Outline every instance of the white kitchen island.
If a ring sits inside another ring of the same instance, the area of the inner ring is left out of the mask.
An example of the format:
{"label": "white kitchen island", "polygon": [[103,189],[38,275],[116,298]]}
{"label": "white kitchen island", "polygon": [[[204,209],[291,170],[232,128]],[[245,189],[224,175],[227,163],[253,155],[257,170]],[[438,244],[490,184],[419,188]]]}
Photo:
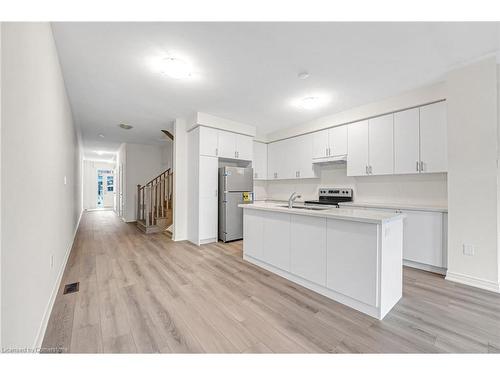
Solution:
{"label": "white kitchen island", "polygon": [[382,319],[400,299],[402,295],[402,267],[403,223],[404,215],[395,213],[345,208],[333,208],[325,210],[313,210],[301,208],[287,208],[284,203],[257,202],[252,204],[242,204],[244,211],[244,230],[243,259],[323,295],[378,319]]}

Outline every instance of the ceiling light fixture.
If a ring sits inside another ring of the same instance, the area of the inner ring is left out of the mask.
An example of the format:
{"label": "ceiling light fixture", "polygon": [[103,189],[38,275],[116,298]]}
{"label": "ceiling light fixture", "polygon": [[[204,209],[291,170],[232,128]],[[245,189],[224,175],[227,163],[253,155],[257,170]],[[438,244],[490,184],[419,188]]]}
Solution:
{"label": "ceiling light fixture", "polygon": [[330,101],[330,97],[325,95],[310,95],[294,100],[292,103],[294,106],[303,109],[307,110],[311,110],[319,108],[325,105]]}
{"label": "ceiling light fixture", "polygon": [[193,75],[193,69],[191,65],[186,61],[182,59],[174,57],[168,57],[161,60],[160,65],[160,72],[163,74],[175,79],[190,79]]}
{"label": "ceiling light fixture", "polygon": [[133,128],[133,126],[123,123],[119,123],[121,124],[118,124],[118,128],[119,127],[125,130],[129,130]]}
{"label": "ceiling light fixture", "polygon": [[302,72],[300,72],[297,77],[302,80],[306,79],[311,75],[308,72],[304,71]]}
{"label": "ceiling light fixture", "polygon": [[101,138],[104,138],[105,137],[104,134],[101,133],[97,135]]}

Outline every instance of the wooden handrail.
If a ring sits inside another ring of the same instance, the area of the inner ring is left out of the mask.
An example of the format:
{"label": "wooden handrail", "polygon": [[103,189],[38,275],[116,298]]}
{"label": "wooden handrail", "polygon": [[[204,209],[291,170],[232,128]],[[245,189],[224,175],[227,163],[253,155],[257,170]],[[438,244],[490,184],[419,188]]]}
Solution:
{"label": "wooden handrail", "polygon": [[171,168],[168,168],[167,170],[159,174],[159,175],[152,179],[143,186],[145,186],[150,184],[159,178],[164,175],[170,174]]}
{"label": "wooden handrail", "polygon": [[144,185],[137,185],[137,221],[143,221],[146,226],[147,227],[155,224],[157,219],[165,217],[165,208],[168,212],[172,195],[173,173],[170,168],[148,182]]}

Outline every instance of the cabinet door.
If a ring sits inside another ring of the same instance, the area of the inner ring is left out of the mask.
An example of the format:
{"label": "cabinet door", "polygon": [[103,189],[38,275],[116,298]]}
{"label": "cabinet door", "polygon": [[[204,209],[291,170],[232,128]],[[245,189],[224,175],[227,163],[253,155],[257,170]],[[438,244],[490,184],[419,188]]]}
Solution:
{"label": "cabinet door", "polygon": [[329,133],[328,135],[329,130],[317,131],[319,132],[312,133],[313,153],[313,159],[328,157],[329,137],[328,139]]}
{"label": "cabinet door", "polygon": [[421,172],[427,173],[438,172],[447,172],[447,123],[446,102],[440,102],[426,106],[420,108],[420,159],[422,163],[422,167]]}
{"label": "cabinet door", "polygon": [[307,280],[314,282],[319,285],[326,286],[326,218],[312,217],[300,215],[291,215],[290,234],[290,271],[295,274]]}
{"label": "cabinet door", "polygon": [[253,141],[253,146],[253,163],[252,163],[254,171],[254,179],[259,180],[267,180],[267,144]]}
{"label": "cabinet door", "polygon": [[394,117],[393,113],[388,115],[382,116],[369,120],[369,173],[375,175],[394,174],[393,130],[393,121]]}
{"label": "cabinet door", "polygon": [[199,171],[199,199],[200,203],[199,208],[199,233],[198,237],[200,241],[207,240],[217,240],[218,206],[218,158],[214,157],[200,156]]}
{"label": "cabinet door", "polygon": [[438,267],[445,267],[443,252],[443,220],[443,214],[439,212],[434,212],[414,211],[404,210],[406,217],[404,225],[404,236],[403,259]]}
{"label": "cabinet door", "polygon": [[223,158],[227,158],[236,159],[236,134],[231,132],[219,130],[218,133],[218,156]]}
{"label": "cabinet door", "polygon": [[347,166],[347,176],[362,176],[367,175],[368,157],[368,120],[357,122],[348,125],[348,143]]}
{"label": "cabinet door", "polygon": [[263,238],[264,222],[263,213],[260,211],[248,209],[244,209],[243,226],[243,250],[244,254],[262,260],[263,258]]}
{"label": "cabinet door", "polygon": [[412,109],[400,112],[394,114],[394,174],[401,174],[418,173],[419,151],[419,109],[417,108]]}
{"label": "cabinet door", "polygon": [[273,179],[278,179],[278,172],[281,167],[283,160],[284,156],[282,152],[281,142],[275,142],[268,144],[268,179],[272,180]]}
{"label": "cabinet door", "polygon": [[347,125],[343,125],[329,129],[329,156],[341,156],[347,154]]}
{"label": "cabinet door", "polygon": [[268,263],[276,267],[286,271],[290,271],[290,214],[271,212],[265,212],[265,223],[263,233],[263,260]]}
{"label": "cabinet door", "polygon": [[252,160],[253,156],[253,137],[239,134],[236,134],[236,158],[242,160]]}
{"label": "cabinet door", "polygon": [[372,224],[339,220],[327,219],[327,287],[333,290],[375,307],[377,303],[377,287],[378,229],[376,224]]}
{"label": "cabinet door", "polygon": [[312,162],[313,142],[313,134],[308,134],[293,138],[293,141],[291,145],[291,149],[287,152],[290,152],[290,160],[292,164],[292,178],[315,178],[316,176],[314,166]]}
{"label": "cabinet door", "polygon": [[204,127],[200,126],[199,129],[200,155],[211,156],[217,156],[218,148],[218,130],[211,128]]}
{"label": "cabinet door", "polygon": [[[300,169],[300,164],[299,160],[296,156],[297,149],[300,137],[296,137],[294,138],[286,139],[277,143],[281,143],[281,151],[283,155],[282,162],[278,171],[278,178],[283,179],[296,179],[296,172]],[[311,160],[310,155],[309,153],[309,157]]]}

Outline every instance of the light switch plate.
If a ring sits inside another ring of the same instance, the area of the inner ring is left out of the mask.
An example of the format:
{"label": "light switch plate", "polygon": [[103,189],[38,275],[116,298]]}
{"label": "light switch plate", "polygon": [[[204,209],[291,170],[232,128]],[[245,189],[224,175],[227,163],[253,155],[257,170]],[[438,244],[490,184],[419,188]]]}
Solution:
{"label": "light switch plate", "polygon": [[475,249],[473,245],[467,244],[463,244],[463,254],[469,256],[474,256],[475,252]]}

